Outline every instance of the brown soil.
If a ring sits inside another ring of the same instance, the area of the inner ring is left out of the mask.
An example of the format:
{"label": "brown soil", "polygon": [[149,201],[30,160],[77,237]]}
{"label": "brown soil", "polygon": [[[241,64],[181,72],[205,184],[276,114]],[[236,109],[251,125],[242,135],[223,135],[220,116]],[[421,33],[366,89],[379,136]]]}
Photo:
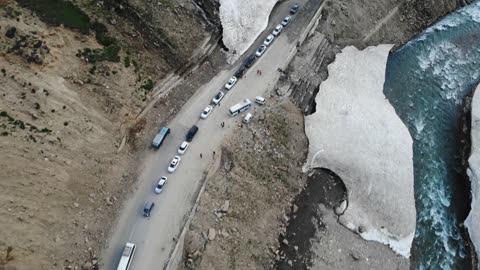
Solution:
{"label": "brown soil", "polygon": [[[147,28],[140,31],[138,26],[116,13],[92,8],[86,0],[78,3],[90,16],[106,24],[110,35],[116,37],[121,47],[119,63],[103,61],[92,64],[77,56],[78,51],[87,48],[102,48],[92,35],[84,35],[66,28],[46,25],[30,11],[18,6],[12,1],[0,1],[0,151],[2,155],[0,162],[0,217],[0,269],[81,269],[95,269],[97,253],[105,242],[123,199],[130,193],[135,182],[136,165],[142,156],[147,141],[158,127],[159,122],[165,121],[175,113],[195,90],[195,83],[175,93],[171,102],[168,97],[154,107],[155,117],[137,120],[136,117],[151,100],[153,92],[142,88],[150,78],[155,84],[168,72],[175,68],[154,44],[156,36],[149,40]],[[208,35],[190,7],[183,7],[172,1],[173,6],[161,10],[151,9],[151,13],[157,12],[176,26],[166,25],[177,30],[165,33],[173,46],[179,49],[169,56],[187,61]],[[118,148],[126,133],[128,145],[119,153]],[[181,35],[178,29],[193,30],[195,34]],[[17,30],[12,38],[5,35],[13,26]],[[162,104],[168,104],[172,110],[163,110]],[[130,57],[130,66],[126,67],[124,59]],[[10,246],[9,256],[7,260],[4,253]],[[205,72],[206,67],[202,66],[198,70]]]}
{"label": "brown soil", "polygon": [[[264,107],[255,115],[261,115],[247,126],[239,127],[233,132],[233,136],[223,146],[221,163],[218,170],[211,179],[207,179],[207,186],[185,241],[185,256],[192,259],[187,262],[190,266],[195,265],[195,269],[268,269],[272,263],[272,253],[278,249],[277,236],[285,232],[290,210],[286,205],[290,204],[294,194],[300,190],[306,182],[301,171],[302,162],[306,155],[307,143],[303,130],[303,118],[300,112],[289,100],[276,102]],[[208,240],[209,231],[217,236],[212,240]],[[222,210],[226,201],[230,202],[229,207]]]}

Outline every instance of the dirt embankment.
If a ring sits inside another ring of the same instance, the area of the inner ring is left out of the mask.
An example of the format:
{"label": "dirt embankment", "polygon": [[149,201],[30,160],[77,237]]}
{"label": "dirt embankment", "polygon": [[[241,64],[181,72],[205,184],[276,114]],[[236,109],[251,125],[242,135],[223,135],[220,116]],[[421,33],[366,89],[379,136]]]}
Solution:
{"label": "dirt embankment", "polygon": [[[77,1],[73,4],[62,0],[19,0],[22,6],[13,1],[0,1],[0,150],[2,154],[0,161],[0,227],[0,269],[96,269],[96,255],[108,236],[108,232],[123,198],[131,191],[135,181],[136,165],[144,149],[145,127],[158,128],[158,121],[165,121],[194,91],[194,86],[175,93],[171,100],[165,99],[152,109],[164,112],[138,122],[135,118],[151,99],[154,86],[166,73],[177,68],[181,61],[187,61],[204,40],[214,33],[208,31],[205,23],[192,4],[187,1],[161,1],[143,13],[141,24],[124,11],[126,6],[111,9],[107,1]],[[167,21],[162,24],[164,37],[147,25],[158,25],[158,16]],[[122,138],[128,132],[128,143],[122,152],[116,153]],[[166,53],[160,40],[176,49]],[[134,1],[140,6],[147,1]]]}
{"label": "dirt embankment", "polygon": [[274,102],[272,98],[269,105],[259,109],[254,114],[259,116],[253,122],[237,127],[232,136],[225,144],[222,151],[222,160],[218,170],[212,178],[208,180],[207,186],[185,241],[185,254],[187,266],[197,269],[268,269],[273,262],[272,255],[278,248],[278,235],[285,233],[290,209],[285,206],[290,204],[294,194],[302,188],[306,179],[302,175],[301,166],[306,153],[307,145],[306,137],[303,133],[303,122],[302,115],[292,103],[287,101]]}

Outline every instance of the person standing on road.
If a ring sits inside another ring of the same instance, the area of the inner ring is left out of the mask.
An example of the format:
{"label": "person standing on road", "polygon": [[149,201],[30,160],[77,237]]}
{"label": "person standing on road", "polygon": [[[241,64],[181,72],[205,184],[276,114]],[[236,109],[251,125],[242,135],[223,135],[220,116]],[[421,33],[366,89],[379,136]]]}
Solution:
{"label": "person standing on road", "polygon": [[215,158],[215,151],[213,151],[213,158]]}
{"label": "person standing on road", "polygon": [[200,158],[203,158],[202,153],[200,153]]}

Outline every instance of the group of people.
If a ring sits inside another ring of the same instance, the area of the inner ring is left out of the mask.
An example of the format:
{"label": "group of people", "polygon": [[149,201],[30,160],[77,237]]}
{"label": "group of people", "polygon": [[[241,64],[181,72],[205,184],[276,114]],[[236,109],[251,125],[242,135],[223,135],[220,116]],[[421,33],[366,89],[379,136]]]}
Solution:
{"label": "group of people", "polygon": [[262,71],[259,69],[257,69],[257,75],[261,75],[260,76],[262,75]]}

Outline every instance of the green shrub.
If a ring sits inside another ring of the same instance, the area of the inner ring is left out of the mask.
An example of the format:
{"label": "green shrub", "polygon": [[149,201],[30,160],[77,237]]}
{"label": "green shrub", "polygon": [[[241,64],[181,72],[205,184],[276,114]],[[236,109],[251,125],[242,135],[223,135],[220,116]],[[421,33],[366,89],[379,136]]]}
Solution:
{"label": "green shrub", "polygon": [[86,48],[78,54],[76,55],[86,58],[89,63],[94,63],[104,61],[116,62],[120,62],[120,56],[117,54],[119,53],[121,48],[119,46],[115,45],[111,45],[100,49],[94,49]]}
{"label": "green shrub", "polygon": [[130,67],[130,58],[127,54],[127,56],[125,56],[124,60],[124,64],[126,68]]}
{"label": "green shrub", "polygon": [[148,79],[145,83],[145,84],[141,86],[141,87],[147,91],[151,91],[153,89],[154,85],[153,81],[150,79]]}

